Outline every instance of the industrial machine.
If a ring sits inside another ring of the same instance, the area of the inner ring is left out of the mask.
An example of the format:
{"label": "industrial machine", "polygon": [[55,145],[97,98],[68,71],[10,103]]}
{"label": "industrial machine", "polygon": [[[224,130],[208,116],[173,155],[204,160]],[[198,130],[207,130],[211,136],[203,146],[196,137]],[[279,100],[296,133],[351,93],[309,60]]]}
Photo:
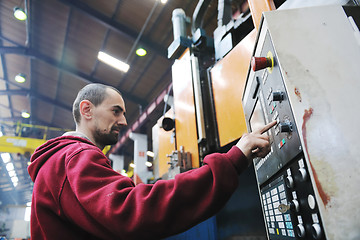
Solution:
{"label": "industrial machine", "polygon": [[[226,17],[230,0],[218,2],[218,26],[213,39],[205,34],[200,23],[209,0],[200,1],[193,15],[192,37],[185,36],[183,24],[188,20],[182,11],[176,11],[173,17],[174,27],[174,42],[169,48],[169,56],[176,59],[173,66],[173,102],[171,110],[165,115],[173,120],[174,124],[166,134],[162,117],[153,129],[153,142],[158,170],[155,178],[171,177],[182,170],[201,166],[203,158],[209,153],[226,151],[245,133],[274,120],[279,123],[267,133],[271,141],[271,152],[264,158],[254,160],[254,165],[244,174],[239,182],[247,182],[225,208],[225,213],[220,213],[217,217],[219,239],[241,236],[257,239],[360,239],[360,212],[356,207],[359,203],[358,182],[360,182],[359,143],[356,124],[360,116],[356,110],[357,92],[360,88],[358,60],[360,56],[359,7],[343,7],[339,5],[312,7],[303,7],[304,1],[297,1],[296,9],[275,10],[281,5],[294,6],[296,1],[248,0],[250,12],[243,12],[237,20]],[[244,202],[248,204],[246,209],[240,209]]]}
{"label": "industrial machine", "polygon": [[360,58],[360,34],[353,17],[360,17],[359,8],[344,8],[339,5],[264,12],[252,59],[243,98],[245,116],[249,131],[253,131],[259,126],[277,120],[277,126],[268,132],[271,143],[271,151],[266,157],[253,161],[257,179],[267,232],[269,239],[360,239],[359,208],[355,207],[360,204],[358,186],[360,179],[359,146],[358,132],[355,127],[360,116],[354,107],[358,101],[357,93],[360,88],[358,59]]}

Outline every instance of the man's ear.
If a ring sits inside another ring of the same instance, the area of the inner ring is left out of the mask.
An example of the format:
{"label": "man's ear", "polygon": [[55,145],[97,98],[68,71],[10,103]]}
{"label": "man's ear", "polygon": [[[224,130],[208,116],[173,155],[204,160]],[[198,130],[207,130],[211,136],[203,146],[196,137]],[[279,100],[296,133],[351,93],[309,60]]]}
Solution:
{"label": "man's ear", "polygon": [[90,120],[92,118],[92,114],[93,104],[88,100],[84,100],[80,102],[79,107],[81,108],[79,108],[81,116],[82,117],[85,119]]}

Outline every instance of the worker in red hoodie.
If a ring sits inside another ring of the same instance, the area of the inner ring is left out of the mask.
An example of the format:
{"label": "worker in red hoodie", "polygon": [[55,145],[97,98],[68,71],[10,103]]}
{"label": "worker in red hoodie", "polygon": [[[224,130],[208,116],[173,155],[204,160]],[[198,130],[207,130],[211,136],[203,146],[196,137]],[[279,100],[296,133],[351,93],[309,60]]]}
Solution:
{"label": "worker in red hoodie", "polygon": [[236,189],[238,184],[238,176],[250,163],[253,157],[264,157],[270,149],[268,136],[261,134],[272,127],[274,123],[266,125],[262,130],[244,135],[236,145],[228,152],[224,154],[215,153],[205,157],[203,166],[178,175],[172,180],[161,180],[153,184],[140,184],[136,186],[130,178],[121,175],[111,168],[109,160],[102,152],[103,147],[117,142],[121,127],[128,125],[124,114],[126,110],[124,101],[120,93],[114,88],[100,84],[89,84],[79,91],[73,105],[73,114],[76,124],[76,131],[66,133],[62,136],[48,141],[37,149],[31,157],[31,163],[28,170],[34,184],[31,213],[31,236],[33,240],[40,239],[61,240],[98,239],[159,239],[182,232],[212,216],[221,209]]}

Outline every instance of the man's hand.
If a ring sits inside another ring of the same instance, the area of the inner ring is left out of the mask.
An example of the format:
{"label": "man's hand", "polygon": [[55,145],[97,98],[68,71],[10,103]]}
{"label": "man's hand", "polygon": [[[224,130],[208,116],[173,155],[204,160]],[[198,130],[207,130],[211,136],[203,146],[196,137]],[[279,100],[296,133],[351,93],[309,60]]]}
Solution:
{"label": "man's hand", "polygon": [[276,121],[273,121],[262,128],[251,133],[247,133],[243,135],[236,145],[244,154],[250,163],[253,158],[258,157],[265,157],[269,152],[271,148],[270,147],[269,137],[263,134],[276,125]]}

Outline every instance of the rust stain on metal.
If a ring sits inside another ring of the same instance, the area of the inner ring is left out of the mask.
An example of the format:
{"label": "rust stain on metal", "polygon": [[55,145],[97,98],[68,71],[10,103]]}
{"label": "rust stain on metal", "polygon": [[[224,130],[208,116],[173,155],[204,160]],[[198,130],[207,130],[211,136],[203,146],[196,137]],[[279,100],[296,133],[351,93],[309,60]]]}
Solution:
{"label": "rust stain on metal", "polygon": [[305,146],[305,150],[308,157],[313,174],[315,182],[319,192],[319,194],[325,206],[325,208],[330,200],[330,198],[325,192],[321,184],[318,179],[318,176],[311,162],[310,157],[308,152],[307,139],[306,123],[310,118],[313,112],[313,110],[311,107],[309,110],[305,110],[303,118],[302,131]]}
{"label": "rust stain on metal", "polygon": [[300,90],[299,92],[298,88],[295,87],[294,91],[297,96],[299,100],[300,103],[302,100]]}

